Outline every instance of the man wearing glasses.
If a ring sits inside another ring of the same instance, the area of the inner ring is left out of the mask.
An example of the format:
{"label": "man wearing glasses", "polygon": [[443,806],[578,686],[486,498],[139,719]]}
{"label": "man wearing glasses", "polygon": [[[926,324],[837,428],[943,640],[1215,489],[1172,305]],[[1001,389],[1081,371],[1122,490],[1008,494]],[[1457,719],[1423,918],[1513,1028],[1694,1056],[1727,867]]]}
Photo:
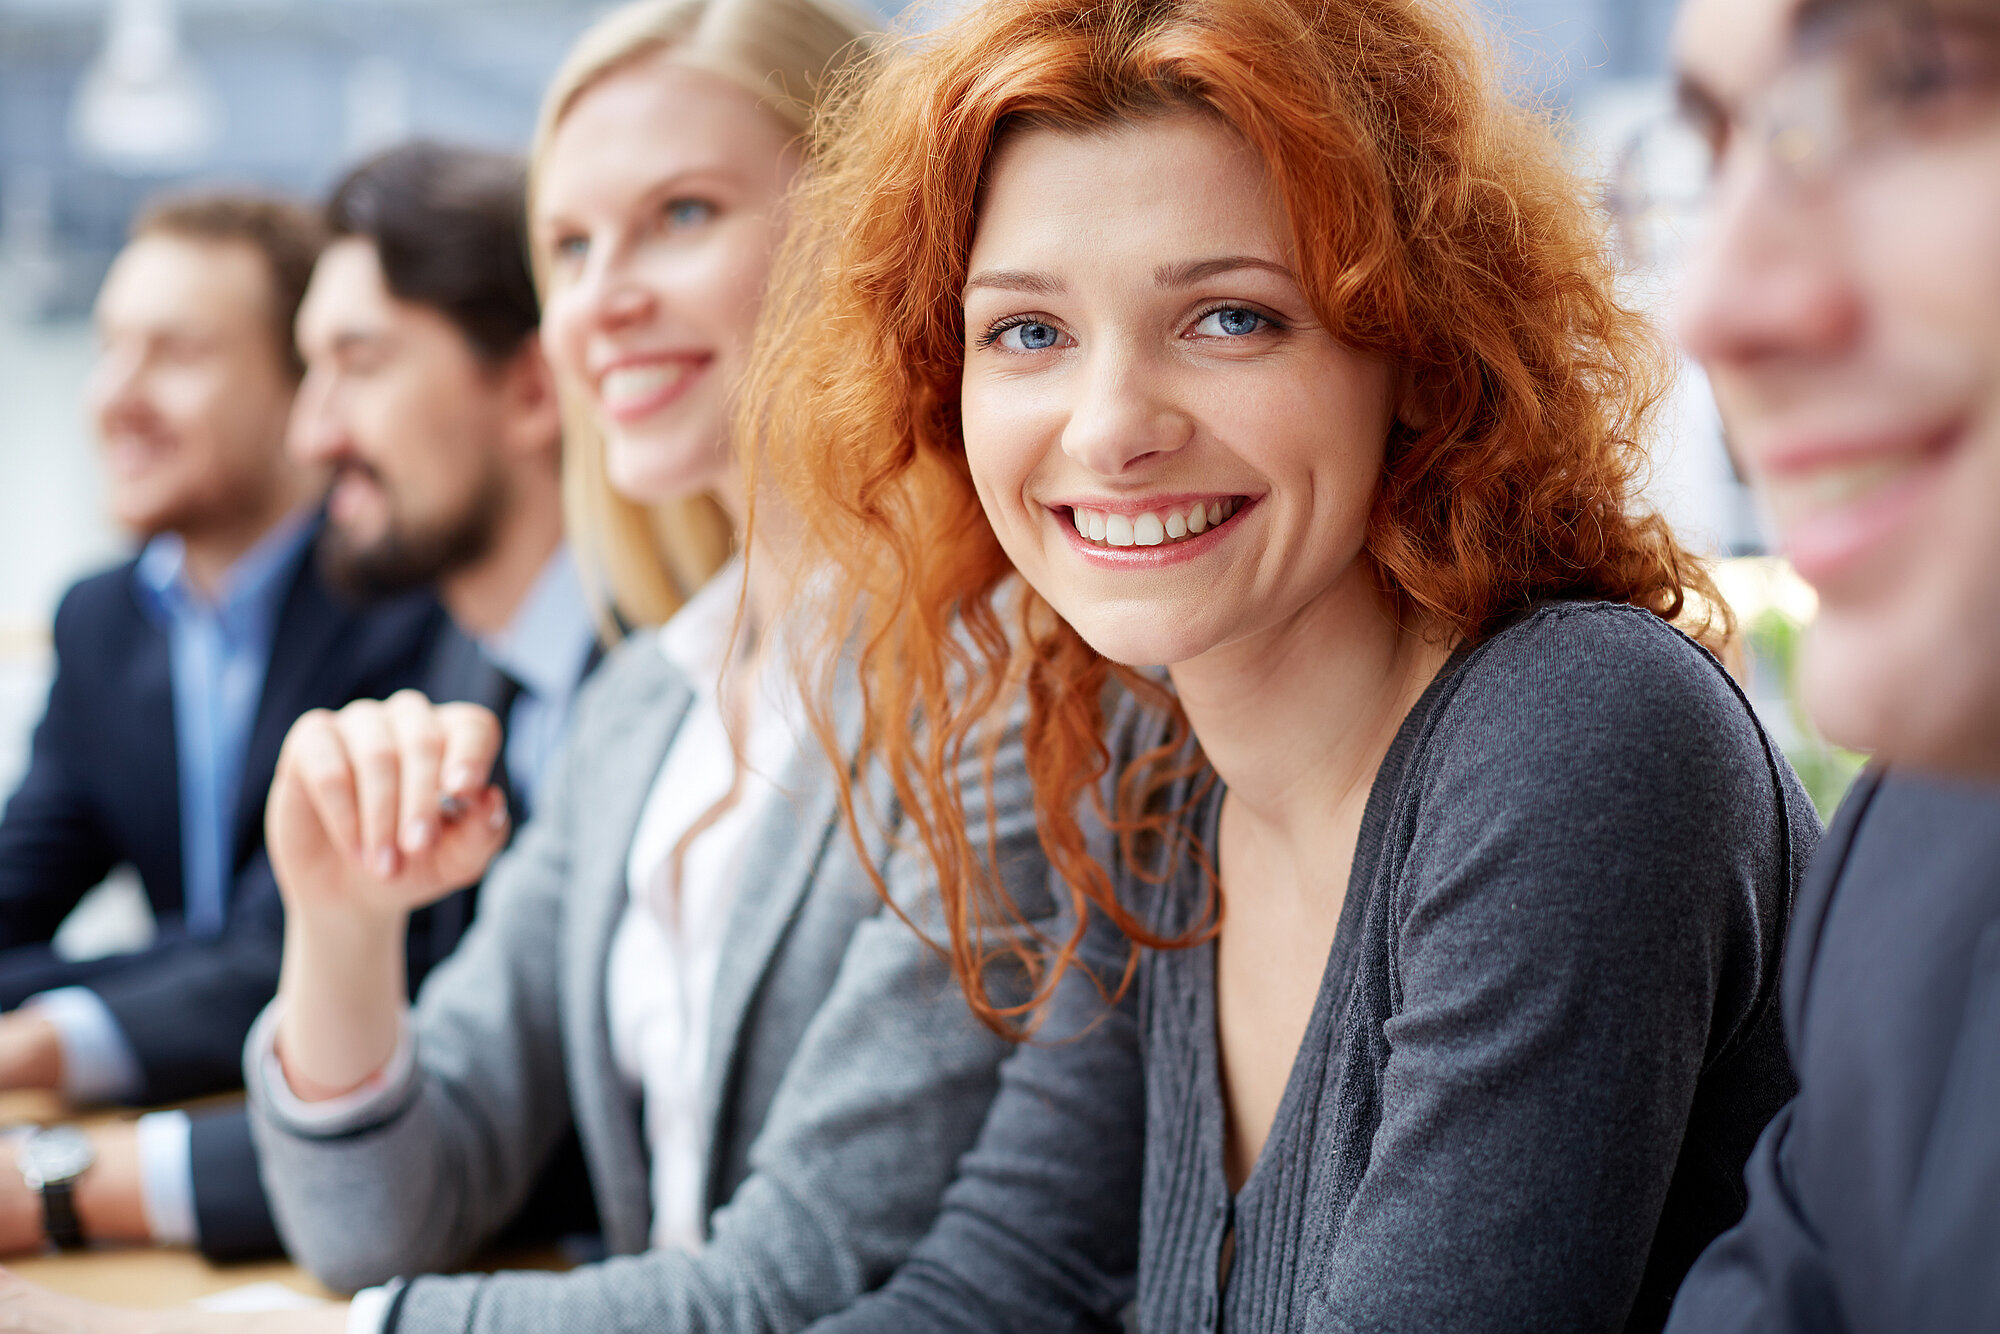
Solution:
{"label": "man wearing glasses", "polygon": [[1676,1303],[1669,1331],[1960,1331],[2000,1329],[2000,271],[2000,0],[1688,0],[1676,43],[1685,107],[1713,154],[1706,226],[1680,316],[1685,343],[1708,370],[1737,458],[1765,497],[1788,554],[1822,599],[1801,682],[1811,711],[1828,736],[1878,755],[1824,840],[1795,912],[1783,993],[1788,1036],[1802,1091],[1768,1128],[1749,1167],[1746,1216],[1696,1263]]}

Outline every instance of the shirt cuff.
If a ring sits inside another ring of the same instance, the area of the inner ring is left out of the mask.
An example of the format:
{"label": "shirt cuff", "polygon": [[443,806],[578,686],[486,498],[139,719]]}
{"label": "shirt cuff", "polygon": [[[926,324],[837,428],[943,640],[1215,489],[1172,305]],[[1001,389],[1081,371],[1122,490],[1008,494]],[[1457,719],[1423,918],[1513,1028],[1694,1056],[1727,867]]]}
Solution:
{"label": "shirt cuff", "polygon": [[143,1211],[152,1240],[161,1245],[193,1247],[198,1240],[191,1148],[191,1120],[185,1112],[174,1110],[141,1116],[135,1124]]}
{"label": "shirt cuff", "polygon": [[275,1000],[254,1023],[246,1045],[246,1066],[254,1074],[271,1112],[287,1126],[310,1135],[340,1135],[381,1120],[384,1112],[400,1099],[415,1073],[415,1047],[407,1010],[399,1017],[396,1047],[386,1065],[354,1090],[328,1099],[307,1101],[291,1088],[275,1051],[279,1006]]}
{"label": "shirt cuff", "polygon": [[344,1334],[384,1334],[393,1302],[402,1284],[398,1281],[388,1285],[361,1290],[354,1295],[349,1306]]}
{"label": "shirt cuff", "polygon": [[143,1072],[128,1038],[100,996],[85,986],[68,986],[29,997],[21,1006],[47,1020],[56,1030],[61,1051],[61,1090],[71,1102],[88,1103],[126,1100],[136,1097],[143,1088]]}

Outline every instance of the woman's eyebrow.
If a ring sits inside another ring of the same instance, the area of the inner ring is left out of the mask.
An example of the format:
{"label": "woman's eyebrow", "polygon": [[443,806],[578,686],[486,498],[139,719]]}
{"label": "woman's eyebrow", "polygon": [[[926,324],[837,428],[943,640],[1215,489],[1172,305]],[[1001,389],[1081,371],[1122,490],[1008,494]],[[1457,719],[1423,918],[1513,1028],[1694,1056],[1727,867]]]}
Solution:
{"label": "woman's eyebrow", "polygon": [[[1296,277],[1288,267],[1270,260],[1252,256],[1227,256],[1161,265],[1154,272],[1156,285],[1167,288],[1185,287],[1222,274],[1245,270],[1262,270],[1296,284]],[[964,290],[983,288],[1052,296],[1066,292],[1065,281],[1054,275],[1036,270],[982,270],[967,279]]]}
{"label": "woman's eyebrow", "polygon": [[1227,256],[1183,263],[1162,265],[1155,270],[1155,283],[1161,287],[1174,288],[1189,286],[1219,275],[1247,269],[1267,271],[1295,284],[1297,278],[1288,267],[1272,261],[1252,256]]}
{"label": "woman's eyebrow", "polygon": [[[676,167],[655,177],[633,196],[639,207],[649,206],[680,191],[710,188],[726,191],[737,188],[742,177],[725,163],[698,162],[692,165]],[[545,211],[538,209],[530,218],[530,226],[545,229],[571,224],[572,220],[567,212],[552,209]]]}
{"label": "woman's eyebrow", "polygon": [[1022,270],[985,270],[970,276],[965,283],[965,290],[984,288],[1049,296],[1060,295],[1066,291],[1066,286],[1062,279],[1051,274]]}

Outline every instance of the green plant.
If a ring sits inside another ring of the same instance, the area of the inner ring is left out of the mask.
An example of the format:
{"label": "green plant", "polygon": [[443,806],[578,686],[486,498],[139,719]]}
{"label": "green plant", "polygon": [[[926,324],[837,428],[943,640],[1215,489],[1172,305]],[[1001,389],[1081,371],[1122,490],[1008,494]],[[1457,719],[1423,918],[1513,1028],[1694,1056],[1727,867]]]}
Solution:
{"label": "green plant", "polygon": [[[1746,619],[1746,639],[1753,677],[1751,693],[1760,703],[1773,698],[1782,699],[1787,727],[1771,727],[1823,819],[1830,817],[1865,762],[1865,755],[1835,745],[1820,735],[1801,702],[1798,687],[1798,664],[1805,626],[1785,610],[1770,604]],[[1760,689],[1768,682],[1775,690]],[[1768,727],[1776,720],[1766,717]]]}

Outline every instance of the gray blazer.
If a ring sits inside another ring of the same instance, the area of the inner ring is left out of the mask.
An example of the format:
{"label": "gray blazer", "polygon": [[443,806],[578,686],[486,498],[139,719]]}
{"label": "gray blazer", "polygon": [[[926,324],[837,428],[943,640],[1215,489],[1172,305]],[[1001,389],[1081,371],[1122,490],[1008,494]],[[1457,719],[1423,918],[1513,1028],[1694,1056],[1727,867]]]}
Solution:
{"label": "gray blazer", "polygon": [[[474,927],[423,987],[412,1016],[417,1058],[411,1077],[341,1123],[309,1131],[276,1109],[260,1062],[247,1071],[253,1121],[275,1217],[292,1254],[331,1286],[346,1289],[463,1266],[518,1211],[544,1163],[574,1123],[612,1258],[571,1272],[416,1277],[398,1300],[396,1331],[790,1331],[878,1286],[928,1227],[959,1156],[980,1129],[1006,1045],[975,1022],[938,954],[881,901],[839,820],[831,770],[817,750],[801,757],[754,843],[717,972],[707,1073],[709,1238],[702,1251],[649,1250],[650,1183],[638,1101],[613,1068],[605,980],[612,934],[629,901],[625,862],[644,802],[693,696],[648,635],[615,652],[587,688],[534,819],[489,873]],[[1017,730],[999,752],[992,810],[1002,875],[1020,903],[1047,893]],[[878,833],[866,849],[901,909],[939,938],[942,924],[918,849],[890,850]],[[875,798],[893,833],[898,808],[881,792]],[[976,846],[982,846],[985,811],[975,802]]]}

